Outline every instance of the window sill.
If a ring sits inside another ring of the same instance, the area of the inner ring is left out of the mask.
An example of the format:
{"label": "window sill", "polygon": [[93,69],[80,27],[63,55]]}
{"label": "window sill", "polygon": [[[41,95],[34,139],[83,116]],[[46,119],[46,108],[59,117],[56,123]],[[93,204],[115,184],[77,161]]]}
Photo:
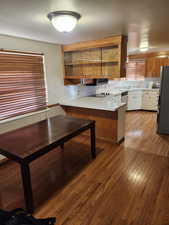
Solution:
{"label": "window sill", "polygon": [[22,115],[10,118],[2,120],[1,122],[0,120],[0,124],[4,124],[5,123],[14,121],[20,119],[28,117],[34,115],[44,112],[46,112],[50,110],[49,108],[46,109],[34,112],[29,113]]}

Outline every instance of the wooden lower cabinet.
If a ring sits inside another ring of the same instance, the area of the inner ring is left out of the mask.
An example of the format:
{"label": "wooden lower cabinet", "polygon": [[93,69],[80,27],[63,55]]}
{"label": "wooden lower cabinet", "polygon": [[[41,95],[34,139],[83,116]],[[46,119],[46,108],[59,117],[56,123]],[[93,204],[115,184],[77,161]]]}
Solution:
{"label": "wooden lower cabinet", "polygon": [[[110,141],[114,143],[117,143],[123,140],[124,138],[124,120],[123,113],[119,113],[119,110],[115,111],[108,111],[95,109],[83,108],[71,106],[62,106],[68,115],[79,118],[84,118],[97,121],[96,122],[96,138],[102,139],[108,141]],[[88,135],[87,131],[86,134]],[[120,120],[120,121],[118,120],[119,118]]]}
{"label": "wooden lower cabinet", "polygon": [[142,109],[145,110],[157,111],[158,107],[158,101],[159,93],[158,91],[154,92],[156,91],[152,92],[154,91],[150,92],[152,91],[144,91],[142,97]]}
{"label": "wooden lower cabinet", "polygon": [[158,107],[159,90],[149,91],[151,90],[145,91],[147,90],[141,90],[139,91],[130,91],[128,94],[128,99],[127,110],[144,110],[157,111]]}

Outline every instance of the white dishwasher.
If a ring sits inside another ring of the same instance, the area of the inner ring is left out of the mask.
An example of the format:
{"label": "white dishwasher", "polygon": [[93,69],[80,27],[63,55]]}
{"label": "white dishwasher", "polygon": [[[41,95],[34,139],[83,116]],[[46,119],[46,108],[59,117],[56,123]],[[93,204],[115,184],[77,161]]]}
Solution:
{"label": "white dishwasher", "polygon": [[127,110],[140,110],[142,106],[142,90],[132,90],[128,92],[128,99],[127,106]]}
{"label": "white dishwasher", "polygon": [[126,103],[127,105],[128,101],[128,91],[124,91],[126,92],[122,92],[121,97],[121,101],[122,103]]}

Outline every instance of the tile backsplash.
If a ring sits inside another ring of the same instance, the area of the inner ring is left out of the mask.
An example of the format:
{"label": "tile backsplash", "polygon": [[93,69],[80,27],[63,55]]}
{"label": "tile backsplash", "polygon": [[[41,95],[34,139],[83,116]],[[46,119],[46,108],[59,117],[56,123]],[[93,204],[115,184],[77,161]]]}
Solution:
{"label": "tile backsplash", "polygon": [[110,80],[108,83],[108,84],[101,85],[96,87],[96,93],[105,92],[111,92],[116,91],[120,89],[124,89],[139,88],[148,88],[152,87],[153,84],[159,85],[160,79],[158,78],[151,78],[153,79],[149,79],[138,81],[129,81],[123,80],[119,81],[115,80]]}
{"label": "tile backsplash", "polygon": [[69,86],[65,86],[64,89],[64,93],[62,99],[62,100],[67,99],[69,98],[70,100],[73,99],[86,96],[92,95],[96,93],[96,86],[92,86],[76,85],[67,85]]}
{"label": "tile backsplash", "polygon": [[67,99],[73,99],[86,96],[93,95],[97,93],[105,92],[109,92],[110,93],[116,91],[120,89],[141,88],[150,88],[150,85],[151,87],[153,83],[159,83],[161,79],[157,78],[149,78],[149,79],[137,81],[117,80],[111,80],[106,84],[95,86],[76,85],[72,85],[64,86],[64,90],[61,98],[62,100]]}

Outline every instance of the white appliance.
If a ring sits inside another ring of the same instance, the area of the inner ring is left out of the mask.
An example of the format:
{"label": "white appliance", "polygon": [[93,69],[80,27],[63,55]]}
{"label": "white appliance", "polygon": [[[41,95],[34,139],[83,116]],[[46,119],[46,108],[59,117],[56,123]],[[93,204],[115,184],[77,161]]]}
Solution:
{"label": "white appliance", "polygon": [[122,103],[126,103],[127,105],[128,101],[128,92],[126,91],[124,92],[122,92],[121,97],[121,101]]}

